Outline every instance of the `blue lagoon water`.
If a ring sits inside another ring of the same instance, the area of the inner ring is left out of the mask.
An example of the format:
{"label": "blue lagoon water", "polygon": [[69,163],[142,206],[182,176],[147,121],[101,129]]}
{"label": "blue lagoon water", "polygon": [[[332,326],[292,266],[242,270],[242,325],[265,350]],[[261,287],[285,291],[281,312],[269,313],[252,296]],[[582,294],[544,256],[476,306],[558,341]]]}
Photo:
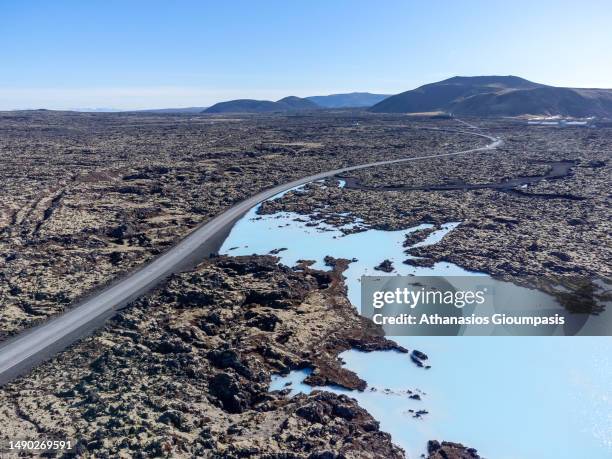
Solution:
{"label": "blue lagoon water", "polygon": [[[477,448],[482,456],[495,459],[565,458],[570,459],[588,458],[597,459],[612,458],[612,338],[606,337],[395,337],[396,342],[410,349],[418,349],[428,354],[432,369],[417,368],[405,354],[394,352],[371,352],[347,351],[341,355],[346,366],[369,383],[365,392],[350,391],[335,387],[324,389],[352,396],[381,423],[381,429],[390,433],[394,441],[406,450],[408,457],[415,458],[424,452],[429,439],[455,441]],[[391,260],[396,268],[393,274],[440,275],[480,275],[449,263],[438,263],[432,268],[417,268],[402,264],[407,257],[402,246],[407,233],[429,225],[398,231],[369,230],[344,236],[338,228],[322,223],[315,227],[305,225],[306,216],[286,212],[259,216],[255,207],[236,224],[219,252],[232,255],[266,254],[275,249],[286,248],[277,255],[282,263],[292,267],[300,259],[315,260],[314,268],[326,269],[323,260],[327,254],[337,258],[357,258],[344,273],[350,302],[360,308],[360,275],[380,275],[373,268],[385,259]],[[293,393],[313,390],[301,381],[306,377],[306,370],[274,378],[270,389],[282,389],[289,381]],[[450,221],[421,244],[435,244],[460,223]],[[421,400],[408,399],[407,389],[420,394]],[[416,419],[413,412],[425,410],[429,413]],[[352,225],[363,225],[356,218]]]}

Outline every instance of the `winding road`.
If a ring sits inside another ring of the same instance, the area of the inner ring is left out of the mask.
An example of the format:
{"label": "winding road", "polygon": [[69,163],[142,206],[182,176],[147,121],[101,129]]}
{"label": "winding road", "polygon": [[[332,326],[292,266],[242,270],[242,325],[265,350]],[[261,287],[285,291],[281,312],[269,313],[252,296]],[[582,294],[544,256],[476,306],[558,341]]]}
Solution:
{"label": "winding road", "polygon": [[254,206],[280,193],[304,184],[351,171],[377,166],[474,153],[495,149],[503,143],[501,139],[480,133],[460,130],[438,129],[445,131],[459,132],[488,139],[491,143],[482,147],[448,153],[375,162],[331,170],[302,178],[263,191],[239,203],[196,229],[171,249],[151,262],[103,289],[96,292],[61,315],[53,318],[10,339],[0,345],[0,386],[19,376],[93,331],[103,325],[105,321],[130,302],[153,288],[161,281],[171,274],[188,268],[205,258],[216,252],[236,221]]}

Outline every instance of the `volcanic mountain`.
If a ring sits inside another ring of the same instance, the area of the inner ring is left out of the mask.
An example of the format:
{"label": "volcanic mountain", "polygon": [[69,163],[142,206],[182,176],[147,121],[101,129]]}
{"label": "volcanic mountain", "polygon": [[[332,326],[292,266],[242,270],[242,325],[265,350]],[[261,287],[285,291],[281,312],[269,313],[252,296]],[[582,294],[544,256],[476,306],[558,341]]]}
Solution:
{"label": "volcanic mountain", "polygon": [[461,115],[488,116],[555,115],[575,117],[597,116],[602,117],[612,117],[612,90],[600,89],[563,88],[539,84],[514,76],[485,76],[463,77],[457,76],[438,82],[425,85],[390,97],[371,107],[369,111],[385,113],[399,113],[432,112],[441,111]]}

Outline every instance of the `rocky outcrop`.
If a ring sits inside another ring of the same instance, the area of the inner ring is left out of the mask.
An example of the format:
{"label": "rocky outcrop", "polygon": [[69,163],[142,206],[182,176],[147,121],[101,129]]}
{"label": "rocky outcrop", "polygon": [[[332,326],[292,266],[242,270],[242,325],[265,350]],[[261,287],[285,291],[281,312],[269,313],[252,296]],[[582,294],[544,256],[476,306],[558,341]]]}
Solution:
{"label": "rocky outcrop", "polygon": [[477,453],[476,449],[463,446],[462,444],[449,442],[441,442],[434,440],[428,442],[427,452],[428,451],[427,459],[479,459],[481,458]]}
{"label": "rocky outcrop", "polygon": [[381,271],[387,273],[393,272],[393,270],[394,270],[392,261],[385,259],[380,264],[373,268],[376,270]]}
{"label": "rocky outcrop", "polygon": [[308,367],[314,369],[308,382],[315,385],[335,384],[362,391],[366,385],[357,375],[343,368],[337,354],[354,347],[365,351],[387,349],[406,351],[384,337],[380,328],[358,315],[345,297],[341,274],[349,261],[329,259],[332,271],[316,271],[303,264],[298,271],[277,264],[277,259],[271,256],[251,257],[218,257],[205,262],[193,271],[174,276],[156,291],[125,309],[100,332],[36,369],[31,376],[15,381],[0,391],[0,405],[7,430],[3,430],[0,440],[6,440],[5,435],[28,435],[30,424],[26,419],[37,419],[37,432],[76,439],[79,456],[200,457],[403,458],[403,451],[393,444],[389,435],[379,430],[379,424],[350,397],[319,391],[288,398],[287,391],[268,392],[272,374]]}

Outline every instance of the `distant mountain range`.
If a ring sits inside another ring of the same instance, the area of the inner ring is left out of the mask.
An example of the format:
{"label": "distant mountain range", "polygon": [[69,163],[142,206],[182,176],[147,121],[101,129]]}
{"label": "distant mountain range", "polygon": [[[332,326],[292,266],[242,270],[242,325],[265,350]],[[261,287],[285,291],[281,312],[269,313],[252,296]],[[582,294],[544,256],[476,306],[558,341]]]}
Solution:
{"label": "distant mountain range", "polygon": [[[516,116],[523,115],[612,118],[612,89],[590,89],[558,87],[536,83],[516,76],[456,76],[445,80],[429,84],[395,95],[389,95],[358,92],[320,96],[301,97],[289,96],[277,101],[246,99],[231,100],[208,107],[171,108],[141,111],[145,112],[170,114],[193,113],[221,114],[226,113],[282,113],[331,109],[360,108],[379,113],[422,113],[441,112],[456,115],[487,116]],[[116,111],[111,109],[81,109],[77,111]]]}
{"label": "distant mountain range", "polygon": [[389,97],[389,95],[381,94],[374,94],[366,92],[352,92],[354,93],[339,94],[335,94],[324,96],[311,96],[306,98],[309,100],[324,108],[345,108],[352,107],[356,108],[363,107],[370,107]]}
{"label": "distant mountain range", "polygon": [[429,84],[389,97],[373,106],[368,110],[380,113],[411,113],[440,111],[460,115],[489,116],[554,115],[577,117],[597,116],[602,117],[612,117],[612,90],[598,89],[563,88],[539,84],[514,76],[485,76],[463,77],[456,76],[439,82]]}
{"label": "distant mountain range", "polygon": [[241,99],[218,103],[210,107],[203,111],[205,113],[259,113],[286,112],[310,110],[314,110],[326,108],[347,108],[351,107],[358,108],[369,107],[385,99],[388,95],[374,94],[363,92],[357,93],[337,94],[322,96],[314,96],[303,98],[292,96],[286,97],[277,101],[258,100],[248,99]]}
{"label": "distant mountain range", "polygon": [[258,100],[248,99],[241,99],[218,103],[204,110],[203,113],[260,113],[283,112],[293,111],[314,110],[322,108],[308,99],[293,96],[289,96],[277,101]]}

